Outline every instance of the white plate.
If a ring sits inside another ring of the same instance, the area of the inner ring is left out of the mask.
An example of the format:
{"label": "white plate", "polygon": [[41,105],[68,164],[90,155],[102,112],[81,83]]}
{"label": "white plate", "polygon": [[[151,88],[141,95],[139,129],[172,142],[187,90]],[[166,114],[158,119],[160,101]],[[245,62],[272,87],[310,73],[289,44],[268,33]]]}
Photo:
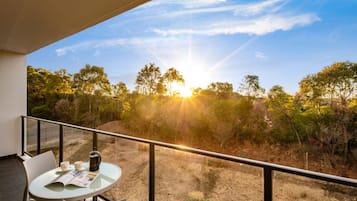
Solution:
{"label": "white plate", "polygon": [[[75,169],[74,165],[71,164],[69,168],[64,170],[61,169],[61,167],[57,167],[56,169],[56,173],[61,174],[61,173],[65,173],[72,170],[76,170]],[[81,171],[88,170],[88,167],[87,169],[84,165],[82,168],[77,171]]]}
{"label": "white plate", "polygon": [[64,170],[62,169],[60,168],[62,167],[58,167],[56,170],[56,173],[64,173],[69,171],[74,170],[74,167],[70,166],[69,168]]}
{"label": "white plate", "polygon": [[86,170],[86,167],[81,167],[83,168],[78,169],[78,171],[82,171]]}

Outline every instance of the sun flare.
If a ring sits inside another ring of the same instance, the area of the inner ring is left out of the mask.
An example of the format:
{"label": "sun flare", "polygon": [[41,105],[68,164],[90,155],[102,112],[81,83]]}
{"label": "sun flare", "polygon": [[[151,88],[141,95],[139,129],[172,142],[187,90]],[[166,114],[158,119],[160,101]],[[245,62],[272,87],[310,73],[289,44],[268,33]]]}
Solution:
{"label": "sun flare", "polygon": [[173,89],[178,93],[178,95],[182,97],[187,98],[192,96],[192,90],[185,86],[181,85],[177,86]]}
{"label": "sun flare", "polygon": [[203,88],[207,87],[209,83],[210,78],[209,71],[205,70],[203,66],[205,66],[198,60],[194,61],[190,59],[186,60],[185,59],[181,59],[177,61],[179,62],[174,62],[179,72],[182,74],[185,81],[185,85],[178,85],[174,88],[180,93],[181,96],[185,97],[192,96],[192,89],[200,87]]}

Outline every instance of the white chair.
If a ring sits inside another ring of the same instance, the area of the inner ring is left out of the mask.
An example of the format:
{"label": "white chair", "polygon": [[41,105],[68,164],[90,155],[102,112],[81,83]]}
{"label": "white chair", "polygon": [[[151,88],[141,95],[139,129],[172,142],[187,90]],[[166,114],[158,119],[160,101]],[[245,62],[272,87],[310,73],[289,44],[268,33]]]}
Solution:
{"label": "white chair", "polygon": [[[57,167],[57,163],[56,162],[55,157],[52,151],[48,151],[43,153],[24,161],[23,164],[26,172],[27,178],[27,187],[30,185],[31,181],[35,179],[38,176],[48,171]],[[26,191],[25,196],[26,198],[23,200],[30,200],[29,198],[28,191],[28,187],[27,189],[27,193]]]}

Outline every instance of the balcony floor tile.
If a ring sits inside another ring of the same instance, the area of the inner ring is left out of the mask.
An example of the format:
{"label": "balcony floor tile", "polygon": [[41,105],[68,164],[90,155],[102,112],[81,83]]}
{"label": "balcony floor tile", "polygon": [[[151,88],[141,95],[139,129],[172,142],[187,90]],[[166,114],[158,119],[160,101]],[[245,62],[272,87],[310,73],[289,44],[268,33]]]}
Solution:
{"label": "balcony floor tile", "polygon": [[0,200],[22,201],[26,186],[26,174],[22,164],[22,160],[16,156],[14,154],[13,156],[9,156],[3,157],[0,158]]}

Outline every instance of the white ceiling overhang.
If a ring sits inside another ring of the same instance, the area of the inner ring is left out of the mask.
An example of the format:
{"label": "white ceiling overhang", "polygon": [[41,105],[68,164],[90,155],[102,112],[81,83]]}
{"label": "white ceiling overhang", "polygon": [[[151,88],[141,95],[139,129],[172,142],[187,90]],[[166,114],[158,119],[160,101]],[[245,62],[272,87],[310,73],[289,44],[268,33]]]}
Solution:
{"label": "white ceiling overhang", "polygon": [[108,19],[144,3],[150,0],[4,0],[0,2],[0,50],[14,53],[27,54],[78,32]]}

